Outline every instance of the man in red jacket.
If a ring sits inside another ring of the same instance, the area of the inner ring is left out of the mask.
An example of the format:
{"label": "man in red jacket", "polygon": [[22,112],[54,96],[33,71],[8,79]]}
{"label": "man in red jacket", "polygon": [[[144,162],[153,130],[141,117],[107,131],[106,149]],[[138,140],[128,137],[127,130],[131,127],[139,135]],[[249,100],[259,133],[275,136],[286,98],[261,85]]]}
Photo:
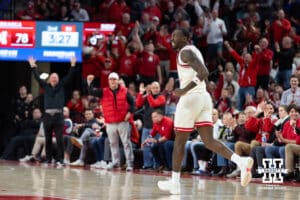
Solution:
{"label": "man in red jacket", "polygon": [[111,72],[108,77],[109,83],[109,87],[101,88],[100,89],[92,88],[91,86],[94,76],[90,75],[87,77],[88,91],[90,95],[96,96],[101,98],[101,102],[103,110],[103,115],[105,120],[107,133],[109,139],[112,157],[112,163],[108,165],[107,169],[116,168],[120,166],[119,143],[119,137],[120,137],[124,150],[127,163],[126,171],[133,171],[133,156],[132,145],[130,141],[130,126],[129,121],[134,110],[135,103],[133,97],[129,93],[126,87],[119,84],[119,76],[116,72]]}
{"label": "man in red jacket", "polygon": [[228,41],[225,41],[224,44],[226,48],[227,48],[231,55],[237,62],[240,65],[239,78],[238,82],[240,86],[238,94],[238,101],[237,106],[238,110],[243,110],[243,106],[245,103],[245,99],[247,94],[251,95],[253,98],[255,94],[255,88],[257,80],[257,61],[256,54],[250,55],[252,54],[247,53],[242,57],[231,47]]}

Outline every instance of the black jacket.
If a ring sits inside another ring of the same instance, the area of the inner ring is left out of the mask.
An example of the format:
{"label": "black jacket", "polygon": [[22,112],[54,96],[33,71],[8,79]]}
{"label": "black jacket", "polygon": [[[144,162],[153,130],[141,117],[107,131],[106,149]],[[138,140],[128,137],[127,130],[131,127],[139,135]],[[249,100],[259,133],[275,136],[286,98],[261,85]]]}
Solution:
{"label": "black jacket", "polygon": [[60,109],[62,110],[65,104],[65,90],[64,88],[71,80],[75,71],[75,67],[71,67],[66,77],[65,77],[54,87],[42,80],[39,76],[40,76],[36,68],[32,68],[34,69],[32,71],[35,78],[38,82],[40,86],[40,87],[44,88],[44,109]]}

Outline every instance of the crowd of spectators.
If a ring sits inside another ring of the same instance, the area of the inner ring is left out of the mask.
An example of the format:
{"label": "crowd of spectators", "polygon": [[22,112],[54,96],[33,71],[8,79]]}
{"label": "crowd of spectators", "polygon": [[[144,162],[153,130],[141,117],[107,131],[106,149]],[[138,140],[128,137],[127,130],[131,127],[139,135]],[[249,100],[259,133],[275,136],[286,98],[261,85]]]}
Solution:
{"label": "crowd of spectators", "polygon": [[[28,1],[28,8],[16,14],[16,18],[26,20],[94,21],[117,24],[114,33],[105,37],[97,37],[96,43],[86,42],[83,53],[82,71],[83,87],[82,91],[74,91],[72,98],[65,104],[70,110],[70,117],[74,124],[74,130],[84,127],[93,132],[92,137],[105,137],[105,122],[101,119],[103,109],[98,97],[89,96],[85,81],[89,75],[94,75],[93,86],[101,88],[108,87],[109,80],[108,75],[116,71],[120,76],[120,84],[128,87],[128,93],[134,97],[136,109],[131,124],[131,132],[133,136],[139,131],[140,139],[130,136],[134,150],[143,150],[143,169],[170,169],[170,162],[172,145],[168,143],[174,138],[173,131],[166,133],[161,126],[161,121],[172,121],[178,99],[173,92],[178,83],[176,69],[176,52],[171,47],[171,32],[177,28],[184,28],[190,31],[191,43],[201,50],[210,73],[207,88],[212,97],[215,108],[214,113],[214,137],[222,141],[239,155],[251,155],[257,163],[252,173],[259,178],[259,170],[262,166],[262,158],[283,158],[288,171],[285,180],[295,179],[300,181],[300,177],[297,173],[298,160],[293,156],[299,156],[300,134],[300,90],[299,86],[300,68],[300,17],[299,12],[300,2],[296,0],[289,1],[233,0],[153,0],[145,1],[103,0],[96,6],[82,6],[79,1],[49,1]],[[191,135],[191,140],[187,143],[183,170],[192,171],[193,174],[234,177],[239,176],[239,170],[229,161],[205,148],[199,137]],[[15,122],[20,124],[31,117],[32,112],[36,111],[30,101],[31,97],[20,87],[19,96],[16,102]],[[93,140],[89,137],[85,140],[92,143],[97,155],[95,167],[104,168],[111,159],[109,155],[109,150],[96,150],[95,146],[109,145],[109,140]],[[87,125],[87,111],[92,111],[92,118],[98,119],[99,126]],[[192,169],[188,168],[189,154],[193,157]],[[83,165],[82,152],[78,161],[72,165]],[[83,143],[73,139],[73,144],[82,148]],[[84,132],[84,128],[73,135],[78,137]]]}

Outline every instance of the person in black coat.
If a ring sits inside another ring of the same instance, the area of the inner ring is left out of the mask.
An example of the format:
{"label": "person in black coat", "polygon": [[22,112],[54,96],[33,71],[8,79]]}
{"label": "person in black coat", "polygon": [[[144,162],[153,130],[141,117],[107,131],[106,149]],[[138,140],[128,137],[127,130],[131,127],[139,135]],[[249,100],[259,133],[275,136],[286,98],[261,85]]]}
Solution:
{"label": "person in black coat", "polygon": [[33,75],[38,82],[40,86],[44,89],[44,104],[45,114],[43,120],[45,132],[46,144],[46,163],[51,163],[52,159],[52,136],[54,132],[57,143],[57,152],[56,165],[63,165],[64,155],[63,133],[64,127],[64,122],[63,109],[65,102],[65,86],[71,81],[75,72],[76,60],[75,56],[71,58],[71,68],[68,73],[66,77],[64,77],[60,82],[58,74],[54,73],[50,74],[48,81],[46,82],[41,79],[39,74],[37,70],[37,66],[36,61],[32,56],[28,61],[32,70]]}
{"label": "person in black coat", "polygon": [[20,130],[18,134],[10,140],[3,153],[0,159],[10,160],[14,160],[19,159],[16,157],[16,153],[19,147],[25,147],[25,149],[32,149],[32,146],[34,142],[35,138],[40,126],[42,116],[42,112],[39,108],[35,108],[32,112],[33,119],[27,119],[20,123]]}

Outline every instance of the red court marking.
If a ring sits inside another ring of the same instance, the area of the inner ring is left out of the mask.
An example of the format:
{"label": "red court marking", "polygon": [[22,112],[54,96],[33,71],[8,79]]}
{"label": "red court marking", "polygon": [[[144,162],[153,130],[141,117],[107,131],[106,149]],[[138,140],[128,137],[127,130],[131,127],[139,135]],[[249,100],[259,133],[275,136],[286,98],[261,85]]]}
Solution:
{"label": "red court marking", "polygon": [[11,200],[9,199],[14,200],[66,200],[65,198],[49,197],[33,196],[24,196],[8,195],[0,195],[0,200]]}
{"label": "red court marking", "polygon": [[[240,182],[240,179],[234,178],[217,177],[209,176],[202,176],[192,175],[188,173],[182,173],[181,177],[184,178],[190,179],[194,177],[196,177],[199,179],[206,180],[210,180],[226,182]],[[171,176],[171,172],[161,173],[155,171],[149,170],[134,169],[133,172],[135,174],[156,176],[169,177]],[[293,182],[290,181],[279,184],[281,183],[274,183],[270,185],[277,186],[298,187],[300,187],[300,183],[298,182]],[[34,197],[36,198],[32,200],[65,200],[67,200],[62,198],[46,197]],[[4,163],[17,166],[21,166],[23,165],[16,161],[12,161],[2,160],[0,163]],[[252,178],[251,183],[266,185],[265,183],[262,183],[262,178]],[[88,166],[84,166],[86,167],[77,167],[77,169],[81,169],[86,171],[90,171],[90,167]],[[41,164],[37,163],[26,163],[26,165],[31,166],[41,166]],[[117,170],[113,170],[110,172],[122,173],[126,174],[126,171]],[[50,165],[42,168],[57,168],[53,165]],[[23,197],[22,199],[27,200],[31,200],[30,198]],[[1,198],[7,196],[1,196],[0,194],[0,200],[5,199],[7,198]],[[7,191],[5,190],[1,189],[3,190],[1,191]]]}

